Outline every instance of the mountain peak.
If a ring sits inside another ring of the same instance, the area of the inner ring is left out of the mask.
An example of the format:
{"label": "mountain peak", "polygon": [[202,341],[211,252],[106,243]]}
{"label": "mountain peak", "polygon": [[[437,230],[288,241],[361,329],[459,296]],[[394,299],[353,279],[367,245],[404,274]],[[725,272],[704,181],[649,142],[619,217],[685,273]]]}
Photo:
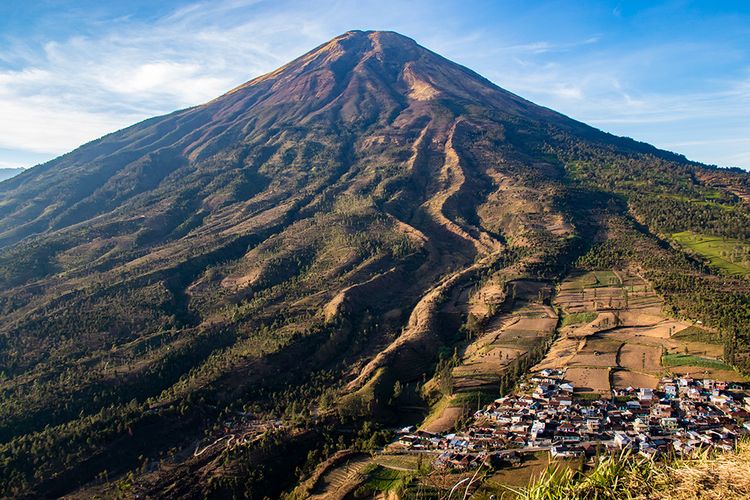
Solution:
{"label": "mountain peak", "polygon": [[499,87],[474,72],[431,51],[410,38],[393,31],[367,31],[354,30],[346,32],[315,48],[276,70],[245,83],[210,103],[212,107],[242,106],[241,100],[246,105],[256,107],[262,103],[277,106],[302,106],[299,118],[310,115],[314,108],[338,109],[346,112],[342,116],[345,122],[358,119],[363,107],[372,107],[367,103],[376,99],[387,106],[379,106],[388,114],[407,103],[433,101],[438,99],[469,103],[512,114],[559,120],[561,116],[531,103]]}

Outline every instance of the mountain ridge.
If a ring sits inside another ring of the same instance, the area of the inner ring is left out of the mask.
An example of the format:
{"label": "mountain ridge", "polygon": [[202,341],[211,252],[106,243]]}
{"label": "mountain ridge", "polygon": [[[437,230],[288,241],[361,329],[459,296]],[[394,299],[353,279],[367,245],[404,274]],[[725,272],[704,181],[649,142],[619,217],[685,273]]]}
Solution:
{"label": "mountain ridge", "polygon": [[25,170],[27,170],[23,168],[19,168],[5,167],[0,169],[0,181],[6,180],[11,178],[19,174]]}

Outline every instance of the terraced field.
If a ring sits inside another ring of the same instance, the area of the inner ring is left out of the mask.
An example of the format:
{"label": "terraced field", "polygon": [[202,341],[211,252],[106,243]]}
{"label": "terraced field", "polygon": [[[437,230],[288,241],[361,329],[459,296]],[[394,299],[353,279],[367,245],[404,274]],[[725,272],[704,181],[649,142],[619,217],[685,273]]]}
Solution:
{"label": "terraced field", "polygon": [[543,341],[553,333],[558,320],[556,312],[549,306],[545,305],[539,300],[539,296],[549,296],[551,292],[550,285],[542,282],[528,281],[524,280],[510,284],[516,288],[515,297],[507,311],[503,311],[490,320],[482,330],[478,339],[469,345],[464,352],[459,365],[453,369],[454,392],[460,392],[482,388],[492,390],[497,390],[501,374],[515,360],[528,354],[530,350],[541,345]]}
{"label": "terraced field", "polygon": [[[507,300],[502,310],[490,317],[482,327],[476,339],[467,346],[461,354],[459,363],[451,370],[452,384],[452,395],[447,397],[433,410],[433,414],[428,418],[422,428],[432,432],[443,432],[449,430],[462,414],[466,395],[478,391],[495,394],[499,391],[502,377],[513,363],[529,355],[530,351],[541,347],[554,333],[558,320],[555,310],[543,302],[552,295],[551,285],[545,282],[528,280],[518,280],[509,283],[508,287],[512,290],[512,298]],[[482,294],[484,290],[479,290],[478,295]]]}
{"label": "terraced field", "polygon": [[[667,318],[662,311],[663,301],[642,278],[633,272],[623,271],[598,271],[575,275],[565,280],[559,288],[555,303],[563,312],[563,321],[559,336],[545,358],[533,370],[540,370],[545,368],[564,369],[566,379],[575,385],[577,393],[594,393],[606,396],[614,389],[623,389],[629,387],[656,387],[660,377],[669,372],[678,373],[707,374],[719,379],[736,380],[742,377],[721,362],[722,346],[701,340],[711,335],[698,336],[695,332],[702,330],[689,322]],[[699,357],[680,358],[682,362],[663,363],[664,356],[673,359],[681,353],[692,353]],[[693,332],[688,337],[681,332]],[[591,321],[579,321],[580,317]],[[691,364],[690,359],[699,360]]]}
{"label": "terraced field", "polygon": [[355,488],[364,478],[363,472],[368,465],[372,463],[372,458],[368,455],[362,454],[348,459],[343,463],[331,468],[322,475],[314,487],[310,498],[321,500],[333,500],[343,498]]}

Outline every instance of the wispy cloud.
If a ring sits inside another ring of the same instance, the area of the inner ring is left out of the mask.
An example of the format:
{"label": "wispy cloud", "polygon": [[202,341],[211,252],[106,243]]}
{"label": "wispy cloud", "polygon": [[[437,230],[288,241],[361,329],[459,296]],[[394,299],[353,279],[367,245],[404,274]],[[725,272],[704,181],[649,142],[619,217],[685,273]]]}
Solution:
{"label": "wispy cloud", "polygon": [[13,44],[14,53],[4,52],[3,60],[23,69],[0,71],[0,116],[13,118],[0,120],[0,147],[47,154],[52,157],[102,135],[148,117],[208,101],[240,83],[274,68],[319,41],[309,23],[273,15],[232,17],[231,11],[252,8],[255,1],[226,1],[190,4],[153,23],[120,20],[95,36],[73,36],[65,39],[46,41],[39,51],[19,43]]}

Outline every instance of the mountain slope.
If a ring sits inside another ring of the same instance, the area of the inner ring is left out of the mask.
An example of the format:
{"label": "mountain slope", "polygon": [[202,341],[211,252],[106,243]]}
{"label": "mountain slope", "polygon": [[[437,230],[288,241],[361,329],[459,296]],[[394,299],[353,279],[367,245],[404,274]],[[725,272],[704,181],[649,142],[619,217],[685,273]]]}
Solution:
{"label": "mountain slope", "polygon": [[0,168],[0,181],[12,178],[25,170],[26,169],[20,168]]}
{"label": "mountain slope", "polygon": [[[604,133],[522,99],[396,33],[352,31],[342,35],[278,69],[201,106],[154,118],[107,136],[0,184],[0,407],[0,453],[8,466],[0,484],[4,493],[54,496],[69,493],[107,472],[114,476],[152,464],[169,449],[175,453],[175,474],[187,493],[265,491],[272,497],[289,484],[295,466],[305,464],[307,449],[319,449],[335,413],[346,422],[389,418],[400,408],[391,400],[394,384],[418,384],[433,372],[437,359],[455,347],[472,287],[491,278],[503,284],[516,277],[555,278],[593,241],[611,235],[609,216],[639,221],[646,238],[662,230],[648,200],[677,186],[686,197],[720,191],[740,223],[748,210],[716,177],[701,181],[705,168],[647,145]],[[206,431],[239,413],[256,415],[260,420],[284,416],[296,427],[290,438],[229,459],[231,465],[217,474],[208,458],[185,458]],[[157,493],[177,483],[143,478],[144,492]],[[209,467],[218,481],[189,479],[191,467]],[[245,480],[247,468],[264,473]],[[689,271],[713,279],[704,268]]]}

